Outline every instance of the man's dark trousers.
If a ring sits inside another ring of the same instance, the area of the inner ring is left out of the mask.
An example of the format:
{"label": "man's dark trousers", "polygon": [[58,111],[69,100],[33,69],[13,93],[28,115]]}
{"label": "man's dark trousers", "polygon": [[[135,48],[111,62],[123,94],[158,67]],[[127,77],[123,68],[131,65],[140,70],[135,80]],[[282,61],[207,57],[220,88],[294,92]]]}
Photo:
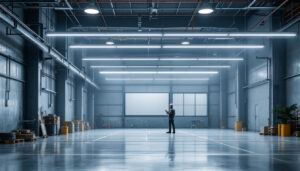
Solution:
{"label": "man's dark trousers", "polygon": [[175,128],[174,119],[169,119],[169,132],[171,132],[171,125],[173,127],[173,131],[175,134]]}

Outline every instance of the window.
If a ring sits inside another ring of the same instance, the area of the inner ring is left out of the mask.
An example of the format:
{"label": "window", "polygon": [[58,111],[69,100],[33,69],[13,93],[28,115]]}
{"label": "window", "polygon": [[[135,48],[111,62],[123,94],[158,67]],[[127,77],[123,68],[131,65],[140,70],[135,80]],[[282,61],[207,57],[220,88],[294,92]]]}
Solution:
{"label": "window", "polygon": [[176,116],[183,116],[183,94],[173,94],[173,106],[176,111]]}
{"label": "window", "polygon": [[195,116],[195,94],[184,94],[184,116]]}
{"label": "window", "polygon": [[176,116],[207,116],[207,94],[203,94],[187,93],[186,94],[180,93],[175,93],[177,94],[173,94],[173,102],[174,108],[176,111]]}
{"label": "window", "polygon": [[207,94],[196,94],[196,116],[207,116]]}
{"label": "window", "polygon": [[125,96],[125,115],[166,115],[164,110],[168,109],[169,103],[169,94],[167,93],[126,93]]}

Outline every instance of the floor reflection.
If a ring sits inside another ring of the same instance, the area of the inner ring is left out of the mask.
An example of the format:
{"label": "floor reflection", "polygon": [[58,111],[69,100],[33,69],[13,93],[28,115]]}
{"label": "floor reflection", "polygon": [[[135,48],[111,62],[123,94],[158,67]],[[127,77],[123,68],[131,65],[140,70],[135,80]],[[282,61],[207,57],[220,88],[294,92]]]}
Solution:
{"label": "floor reflection", "polygon": [[170,166],[174,166],[175,154],[175,147],[174,149],[175,143],[175,136],[174,134],[170,134],[169,136],[168,149],[168,154],[170,163],[169,164]]}

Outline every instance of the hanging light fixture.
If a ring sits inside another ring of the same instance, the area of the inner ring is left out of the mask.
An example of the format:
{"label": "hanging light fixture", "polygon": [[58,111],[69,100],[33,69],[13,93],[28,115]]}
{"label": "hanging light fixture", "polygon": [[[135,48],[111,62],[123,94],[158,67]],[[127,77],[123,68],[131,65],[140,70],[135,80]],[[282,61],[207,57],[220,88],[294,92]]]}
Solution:
{"label": "hanging light fixture", "polygon": [[88,14],[98,14],[99,12],[99,11],[93,3],[91,3],[86,7],[88,8],[85,8],[84,12]]}
{"label": "hanging light fixture", "polygon": [[201,14],[210,14],[214,11],[212,7],[212,6],[209,1],[207,2],[203,2],[203,4],[201,8],[199,9],[198,13]]}

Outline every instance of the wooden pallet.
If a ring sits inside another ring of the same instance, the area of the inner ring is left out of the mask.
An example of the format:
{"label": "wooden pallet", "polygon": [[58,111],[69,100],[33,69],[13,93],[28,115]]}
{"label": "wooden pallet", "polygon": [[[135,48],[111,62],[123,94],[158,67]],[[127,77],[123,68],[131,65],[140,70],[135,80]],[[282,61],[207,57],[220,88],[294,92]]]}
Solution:
{"label": "wooden pallet", "polygon": [[25,139],[25,142],[32,142],[37,141],[37,138],[34,138],[30,139]]}
{"label": "wooden pallet", "polygon": [[0,141],[0,143],[5,144],[14,144],[24,142],[24,139],[17,139],[13,140],[4,140]]}
{"label": "wooden pallet", "polygon": [[268,133],[260,133],[260,135],[271,135]]}

